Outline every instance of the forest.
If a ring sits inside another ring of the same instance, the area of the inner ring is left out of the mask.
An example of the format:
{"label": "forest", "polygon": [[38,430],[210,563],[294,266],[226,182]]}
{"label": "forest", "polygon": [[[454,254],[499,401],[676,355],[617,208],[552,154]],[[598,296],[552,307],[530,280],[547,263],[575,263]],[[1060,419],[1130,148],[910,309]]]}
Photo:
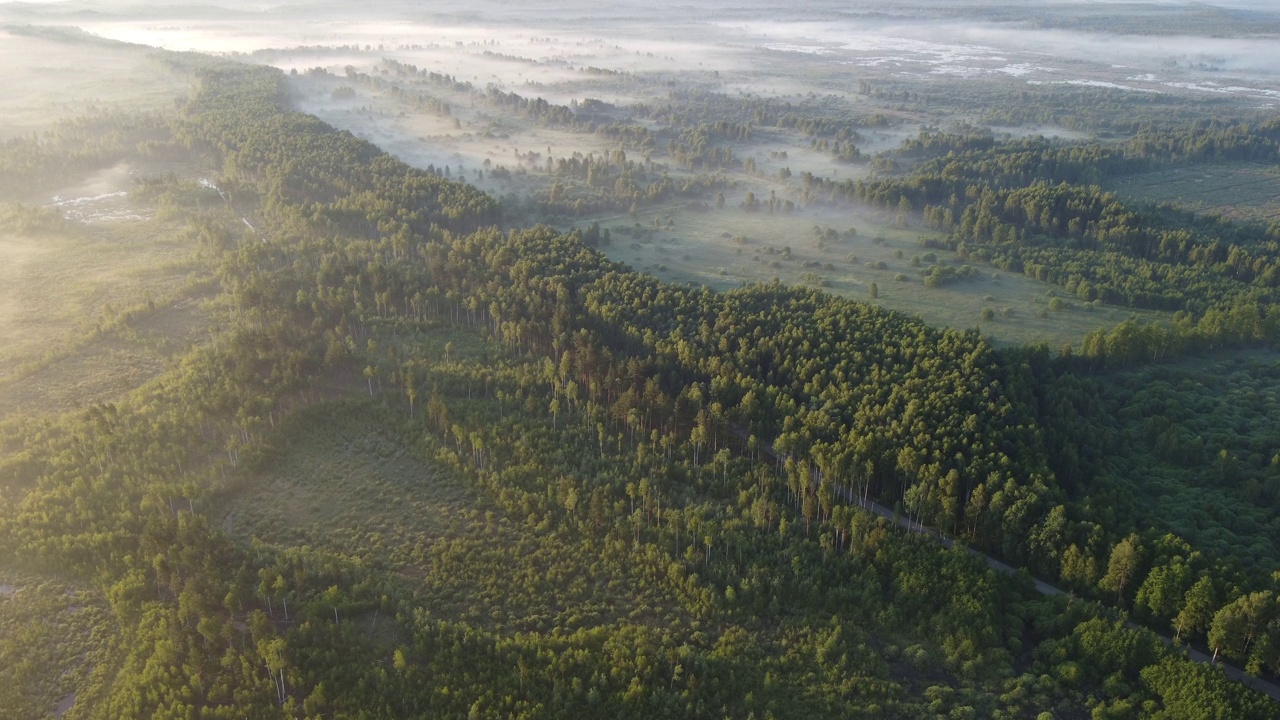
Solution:
{"label": "forest", "polygon": [[[152,265],[167,280],[122,294],[58,340],[7,348],[0,390],[0,716],[19,718],[731,717],[736,718],[1276,718],[1280,672],[1280,375],[1273,345],[1280,330],[1280,222],[1199,212],[1110,190],[1118,179],[1221,162],[1280,163],[1280,124],[1176,116],[1110,143],[1001,137],[973,128],[922,128],[881,153],[860,149],[891,115],[843,116],[820,100],[790,108],[729,94],[669,92],[667,102],[626,108],[602,100],[557,104],[390,60],[376,73],[297,72],[198,53],[147,50],[148,68],[188,84],[182,101],[72,115],[45,132],[10,137],[0,147],[0,233],[79,256],[88,244],[126,241],[34,199],[127,164],[143,171],[119,196],[146,212]],[[813,282],[761,279],[718,288],[636,270],[614,252],[628,237],[645,246],[675,225],[675,205],[696,216],[794,216],[852,206],[883,223],[884,231],[815,225],[807,236],[731,240],[779,263],[800,262],[802,241],[904,277],[841,295],[818,283],[836,261],[802,260]],[[299,82],[385,92],[446,124],[480,108],[617,147],[598,154],[518,153],[512,164],[416,166],[299,108]],[[1070,344],[1013,344],[873,303],[911,272],[923,293],[997,274],[1044,285],[1046,313],[1093,312],[1095,327]],[[791,170],[785,154],[757,161],[740,146],[770,133],[796,133],[827,161],[869,168],[858,180]],[[43,395],[51,373],[76,372],[83,352],[118,363],[65,408]],[[61,30],[8,27],[11,36],[72,47],[111,44]],[[525,193],[494,191],[522,174],[536,176]],[[590,66],[584,76],[644,83]],[[896,244],[917,233],[911,264]]]}

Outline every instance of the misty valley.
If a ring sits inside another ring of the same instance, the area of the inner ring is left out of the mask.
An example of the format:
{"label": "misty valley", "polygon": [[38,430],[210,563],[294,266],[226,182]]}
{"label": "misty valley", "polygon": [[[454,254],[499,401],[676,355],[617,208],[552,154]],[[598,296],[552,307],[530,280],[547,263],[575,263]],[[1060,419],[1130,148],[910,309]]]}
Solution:
{"label": "misty valley", "polygon": [[365,7],[319,0],[106,3],[0,1],[0,513],[0,718],[808,718],[1263,719],[1280,717],[1280,12],[1263,0],[1152,3],[899,0],[794,6],[485,1],[448,7],[394,0]]}

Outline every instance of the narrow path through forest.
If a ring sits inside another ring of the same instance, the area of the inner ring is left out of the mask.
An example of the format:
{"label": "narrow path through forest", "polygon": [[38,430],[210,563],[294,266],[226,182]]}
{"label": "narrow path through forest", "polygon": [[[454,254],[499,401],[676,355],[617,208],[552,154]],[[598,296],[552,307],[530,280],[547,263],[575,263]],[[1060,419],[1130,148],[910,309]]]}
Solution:
{"label": "narrow path through forest", "polygon": [[[898,524],[909,532],[932,536],[948,549],[958,542],[910,517],[905,517],[882,504],[860,495],[847,486],[837,484],[836,488],[840,496],[848,503],[854,504]],[[1210,655],[1191,646],[1179,646],[1192,661],[1211,664],[1222,669],[1226,676],[1240,682],[1247,687],[1264,694],[1276,701],[1280,701],[1280,685],[1248,674],[1241,669],[1224,662],[1214,662]],[[1019,569],[965,544],[959,543],[971,555],[982,558],[990,568],[1007,574],[1016,574]],[[1032,575],[1035,590],[1048,596],[1066,596],[1066,592]],[[760,443],[763,453],[776,462],[784,460],[769,444]],[[1154,633],[1167,645],[1174,646],[1174,640],[1162,633],[1146,628]],[[733,432],[745,443],[749,436],[740,428],[733,428]],[[1130,621],[1129,627],[1146,627]],[[814,476],[817,483],[818,470],[814,469]]]}

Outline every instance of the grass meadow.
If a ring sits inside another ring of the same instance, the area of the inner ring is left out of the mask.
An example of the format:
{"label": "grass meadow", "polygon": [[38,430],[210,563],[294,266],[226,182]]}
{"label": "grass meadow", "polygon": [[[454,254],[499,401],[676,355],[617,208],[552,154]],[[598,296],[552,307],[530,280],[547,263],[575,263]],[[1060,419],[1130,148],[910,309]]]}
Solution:
{"label": "grass meadow", "polygon": [[[1105,305],[1082,304],[1052,285],[975,262],[971,276],[935,287],[926,287],[922,274],[935,264],[960,271],[966,263],[953,253],[923,248],[919,239],[937,234],[919,227],[894,227],[894,219],[884,214],[824,209],[787,214],[749,213],[733,205],[730,192],[725,209],[706,212],[661,211],[609,218],[600,223],[611,230],[612,244],[603,249],[614,259],[673,282],[694,282],[721,289],[778,278],[782,283],[816,286],[833,293],[922,318],[927,324],[958,329],[977,328],[1000,345],[1044,343],[1055,349],[1064,344],[1077,345],[1086,333],[1132,316],[1158,321],[1164,314]],[[829,227],[841,235],[834,240],[818,236]],[[1050,310],[1050,304],[1055,296],[1063,299],[1063,309]],[[857,230],[853,237],[843,236],[850,227]]]}
{"label": "grass meadow", "polygon": [[1225,162],[1157,171],[1116,179],[1107,186],[1123,197],[1169,203],[1194,211],[1217,214],[1236,220],[1280,220],[1280,171],[1274,166],[1240,162]]}

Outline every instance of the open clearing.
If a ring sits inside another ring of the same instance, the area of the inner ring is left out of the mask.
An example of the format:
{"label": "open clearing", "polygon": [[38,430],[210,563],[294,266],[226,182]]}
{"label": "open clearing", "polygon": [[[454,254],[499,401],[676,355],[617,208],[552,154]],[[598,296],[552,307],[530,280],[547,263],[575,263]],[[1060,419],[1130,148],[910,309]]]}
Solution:
{"label": "open clearing", "polygon": [[[282,444],[266,458],[259,469],[245,472],[217,512],[230,536],[241,542],[261,542],[278,549],[306,546],[371,562],[389,563],[431,613],[498,630],[545,632],[595,626],[623,619],[649,623],[676,604],[660,586],[612,570],[619,565],[601,557],[610,550],[571,529],[516,524],[458,478],[456,472],[422,455],[435,450],[431,440],[411,445],[393,427],[405,420],[364,399],[348,399],[310,407],[289,418],[281,432]],[[586,549],[567,555],[563,533],[568,532]],[[546,597],[557,598],[549,611]]]}
{"label": "open clearing", "polygon": [[127,327],[113,333],[91,337],[89,341],[61,352],[53,352],[14,369],[15,377],[0,383],[0,418],[61,412],[119,398],[163,373],[171,361],[207,338],[207,332],[214,322],[213,316],[198,298],[185,298],[156,308],[130,321]]}
{"label": "open clearing", "polygon": [[1128,178],[1120,178],[1108,184],[1110,189],[1125,197],[1171,203],[1190,210],[1217,214],[1234,219],[1280,220],[1280,173],[1275,166],[1238,162],[1195,166],[1139,174]]}
{"label": "open clearing", "polygon": [[122,311],[151,298],[158,301],[178,295],[188,281],[188,274],[194,270],[191,247],[172,229],[132,224],[128,227],[78,228],[52,236],[32,237],[0,232],[0,348],[0,382],[4,382],[16,366],[58,351],[81,340]]}
{"label": "open clearing", "polygon": [[204,339],[215,320],[203,302],[217,291],[196,257],[196,250],[179,223],[143,218],[151,212],[134,204],[126,193],[132,182],[127,173],[115,168],[93,174],[60,192],[49,204],[70,221],[63,226],[27,232],[0,229],[0,418],[18,411],[42,413],[74,408],[115,398],[160,373],[170,358]]}
{"label": "open clearing", "polygon": [[422,564],[427,545],[461,530],[470,495],[455,479],[414,457],[395,434],[382,428],[386,418],[376,417],[371,407],[348,407],[346,402],[308,408],[289,420],[281,435],[288,441],[266,461],[261,471],[241,480],[241,487],[226,505],[224,525],[232,537],[245,541],[255,539],[279,546],[310,545],[343,554],[376,556],[388,551],[396,564],[406,567]]}
{"label": "open clearing", "polygon": [[[917,316],[930,325],[962,329],[977,328],[1000,345],[1044,343],[1055,350],[1064,344],[1077,345],[1086,333],[1132,316],[1150,320],[1164,318],[1164,314],[1106,305],[1089,306],[1076,301],[1059,288],[1021,275],[1000,271],[980,262],[972,265],[972,275],[930,289],[921,274],[935,264],[962,272],[966,262],[950,252],[921,247],[918,239],[937,235],[929,230],[892,227],[892,219],[879,214],[819,208],[790,215],[748,211],[732,206],[738,198],[727,192],[724,210],[655,212],[609,218],[600,223],[611,230],[612,244],[601,248],[615,260],[670,281],[700,283],[720,290],[775,278],[786,284],[820,286],[826,291]],[[823,240],[814,231],[815,227],[843,232],[853,226],[857,236]],[[1054,296],[1067,302],[1064,310],[1048,310]],[[983,321],[983,310],[992,309],[993,318]],[[877,284],[877,297],[871,298],[870,284]],[[652,231],[655,217],[663,227]]]}
{"label": "open clearing", "polygon": [[186,97],[189,91],[188,80],[170,72],[152,59],[150,49],[62,42],[56,40],[13,34],[0,28],[0,62],[5,90],[0,96],[0,141],[46,129],[54,121],[103,110],[148,111],[173,111],[176,102]]}

